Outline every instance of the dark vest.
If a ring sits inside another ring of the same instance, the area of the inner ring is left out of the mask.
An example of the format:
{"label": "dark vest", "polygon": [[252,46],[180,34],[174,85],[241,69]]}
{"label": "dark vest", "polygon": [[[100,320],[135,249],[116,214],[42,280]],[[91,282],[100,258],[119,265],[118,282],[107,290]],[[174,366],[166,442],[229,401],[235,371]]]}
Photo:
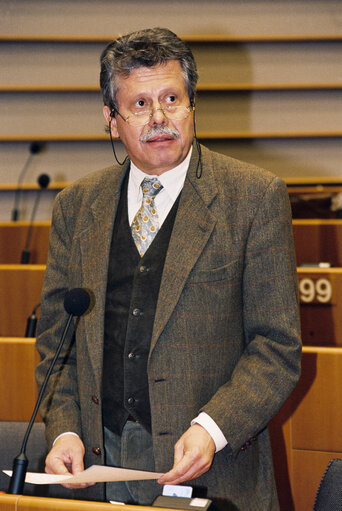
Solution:
{"label": "dark vest", "polygon": [[151,428],[151,419],[148,389],[147,363],[158,295],[165,258],[179,202],[178,198],[146,253],[141,259],[133,240],[128,220],[127,191],[128,176],[126,176],[122,188],[113,230],[110,252],[105,312],[104,338],[103,377],[103,420],[106,427],[119,435],[129,415],[140,421],[150,432]]}

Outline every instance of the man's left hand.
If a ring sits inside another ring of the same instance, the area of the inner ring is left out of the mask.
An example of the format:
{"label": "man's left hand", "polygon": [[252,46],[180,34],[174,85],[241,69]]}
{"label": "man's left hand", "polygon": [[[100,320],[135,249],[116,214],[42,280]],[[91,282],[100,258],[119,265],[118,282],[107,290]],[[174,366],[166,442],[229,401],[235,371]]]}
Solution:
{"label": "man's left hand", "polygon": [[178,484],[198,477],[209,470],[213,460],[215,452],[215,444],[209,433],[199,424],[194,424],[182,435],[175,445],[174,452],[174,464],[171,470],[158,479],[158,484]]}

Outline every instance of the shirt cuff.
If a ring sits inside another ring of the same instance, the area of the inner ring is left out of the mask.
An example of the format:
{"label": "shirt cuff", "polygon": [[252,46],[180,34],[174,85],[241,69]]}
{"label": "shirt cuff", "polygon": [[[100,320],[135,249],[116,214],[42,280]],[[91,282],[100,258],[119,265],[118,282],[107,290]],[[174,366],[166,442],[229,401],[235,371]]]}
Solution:
{"label": "shirt cuff", "polygon": [[214,441],[216,449],[215,452],[222,450],[228,443],[220,428],[218,427],[216,423],[208,414],[204,412],[200,412],[200,414],[196,418],[191,421],[191,425],[196,424],[196,423],[202,426],[210,435]]}
{"label": "shirt cuff", "polygon": [[67,431],[69,432],[64,432],[56,437],[52,445],[53,447],[54,445],[59,438],[67,434],[69,434],[79,437],[79,435],[78,434],[74,432],[71,432]]}

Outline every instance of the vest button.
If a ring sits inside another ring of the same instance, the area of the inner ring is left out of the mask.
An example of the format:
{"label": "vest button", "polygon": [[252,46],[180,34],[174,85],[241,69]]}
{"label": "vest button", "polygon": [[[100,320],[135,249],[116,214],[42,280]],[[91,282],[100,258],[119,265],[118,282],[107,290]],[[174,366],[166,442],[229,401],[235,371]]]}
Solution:
{"label": "vest button", "polygon": [[93,403],[97,404],[97,405],[99,404],[99,400],[97,396],[93,395],[91,399],[92,399]]}
{"label": "vest button", "polygon": [[96,455],[101,455],[101,449],[98,447],[92,447],[92,452]]}
{"label": "vest button", "polygon": [[132,311],[133,316],[137,317],[142,315],[144,313],[140,310],[142,309],[136,308]]}
{"label": "vest button", "polygon": [[141,265],[139,269],[140,273],[144,273],[149,271],[149,268],[143,265]]}
{"label": "vest button", "polygon": [[131,351],[128,355],[128,359],[132,360],[133,359],[135,358],[135,354],[132,352]]}
{"label": "vest button", "polygon": [[133,405],[135,401],[136,400],[132,397],[130,397],[127,399],[127,403],[130,405]]}

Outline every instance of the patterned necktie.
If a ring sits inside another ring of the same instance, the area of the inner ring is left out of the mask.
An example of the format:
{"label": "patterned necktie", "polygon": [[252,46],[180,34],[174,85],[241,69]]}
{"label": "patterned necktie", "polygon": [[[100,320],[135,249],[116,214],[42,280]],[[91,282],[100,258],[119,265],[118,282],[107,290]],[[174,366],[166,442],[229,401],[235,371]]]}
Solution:
{"label": "patterned necktie", "polygon": [[134,240],[140,255],[142,258],[159,230],[158,214],[155,208],[154,199],[163,187],[157,178],[145,178],[141,184],[143,195],[142,203],[140,208],[134,218],[131,226],[133,238]]}

